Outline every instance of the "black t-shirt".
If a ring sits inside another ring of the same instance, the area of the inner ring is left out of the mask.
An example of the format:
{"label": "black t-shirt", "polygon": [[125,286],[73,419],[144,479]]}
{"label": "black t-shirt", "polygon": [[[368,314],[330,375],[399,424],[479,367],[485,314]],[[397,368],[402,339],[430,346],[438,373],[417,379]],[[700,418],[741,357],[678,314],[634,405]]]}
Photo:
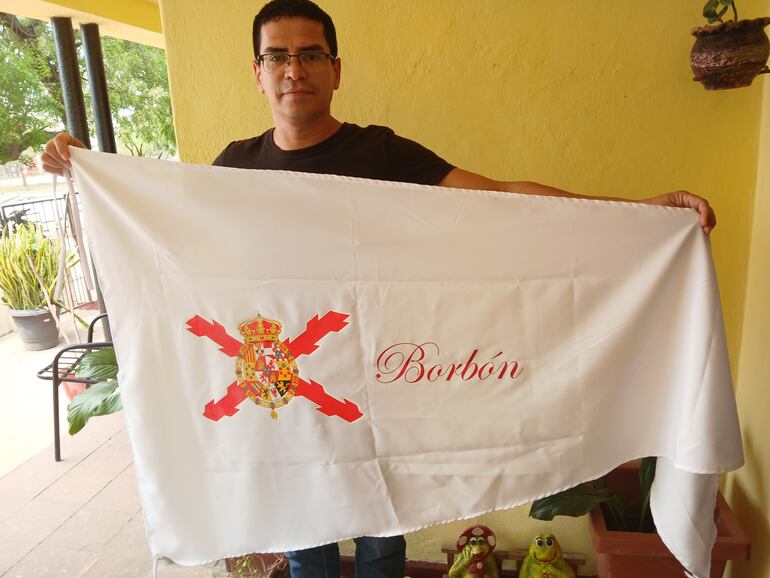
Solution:
{"label": "black t-shirt", "polygon": [[398,136],[390,128],[372,125],[364,128],[353,124],[344,123],[336,133],[321,143],[304,149],[285,151],[275,146],[272,128],[260,136],[230,143],[214,161],[213,165],[239,168],[281,170],[349,176],[381,180],[433,185],[438,184],[454,167],[428,149],[415,142]]}

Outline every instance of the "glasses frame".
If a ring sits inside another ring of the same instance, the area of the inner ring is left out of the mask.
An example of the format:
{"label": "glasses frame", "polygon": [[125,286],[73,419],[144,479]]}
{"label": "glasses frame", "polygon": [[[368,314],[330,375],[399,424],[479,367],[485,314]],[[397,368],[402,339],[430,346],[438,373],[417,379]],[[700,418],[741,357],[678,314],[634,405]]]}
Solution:
{"label": "glasses frame", "polygon": [[[300,66],[304,68],[305,66],[301,59],[303,56],[310,55],[320,55],[325,57],[329,60],[333,62],[337,60],[331,53],[318,51],[308,51],[310,52],[305,52],[294,54],[286,52],[270,52],[257,55],[257,61],[262,68],[264,70],[269,73],[275,72],[283,68],[290,66],[292,58],[296,58]],[[281,55],[288,56],[288,60],[282,65],[278,66],[272,70],[268,70],[265,64],[265,57],[274,56],[276,55]]]}

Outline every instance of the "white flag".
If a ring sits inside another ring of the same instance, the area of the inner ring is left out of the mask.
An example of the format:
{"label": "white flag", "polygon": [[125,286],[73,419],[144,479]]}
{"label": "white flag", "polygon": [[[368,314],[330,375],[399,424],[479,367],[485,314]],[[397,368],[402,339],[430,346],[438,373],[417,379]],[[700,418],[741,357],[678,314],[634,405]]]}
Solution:
{"label": "white flag", "polygon": [[710,249],[694,211],[634,204],[461,190],[329,176],[197,166],[72,150],[74,174],[86,208],[87,225],[110,318],[120,369],[120,384],[152,552],[184,565],[244,554],[299,549],[363,535],[393,535],[518,505],[598,477],[622,463],[643,456],[660,456],[651,505],[659,533],[674,554],[698,577],[708,576],[717,473],[741,466],[743,457]]}

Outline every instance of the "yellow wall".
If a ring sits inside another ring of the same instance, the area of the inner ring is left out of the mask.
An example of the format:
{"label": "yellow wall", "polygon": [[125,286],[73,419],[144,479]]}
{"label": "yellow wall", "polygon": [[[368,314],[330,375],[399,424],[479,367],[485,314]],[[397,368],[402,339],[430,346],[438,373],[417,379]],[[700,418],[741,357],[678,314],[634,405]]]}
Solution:
{"label": "yellow wall", "polygon": [[[770,80],[764,79],[764,98],[761,121],[761,140],[758,155],[758,174],[755,201],[743,329],[736,387],[736,392],[743,435],[746,466],[728,477],[727,497],[752,540],[752,560],[748,563],[733,564],[731,578],[770,578],[770,419],[770,299]],[[770,1],[768,1],[764,14],[770,14]]]}
{"label": "yellow wall", "polygon": [[98,23],[101,34],[163,48],[164,42],[161,27],[158,0],[0,0],[0,11],[47,21],[54,16],[71,17],[75,26],[84,23]]}
{"label": "yellow wall", "polygon": [[[739,90],[708,92],[692,81],[688,63],[692,26],[701,24],[702,0],[656,4],[602,0],[588,4],[565,0],[534,2],[443,0],[319,0],[337,22],[343,66],[342,85],[334,100],[336,117],[361,124],[384,124],[430,147],[458,166],[499,178],[536,180],[578,192],[639,198],[683,187],[709,197],[716,208],[720,223],[712,239],[721,288],[731,355],[735,368],[742,335],[750,342],[742,359],[749,367],[741,374],[751,395],[762,389],[761,346],[770,341],[759,316],[768,288],[768,269],[758,261],[767,257],[767,227],[759,212],[768,210],[766,183],[763,204],[757,205],[755,243],[765,243],[765,249],[755,249],[749,297],[752,304],[745,331],[742,325],[756,176],[763,83]],[[258,134],[273,124],[266,103],[256,89],[251,76],[251,19],[261,2],[239,0],[217,3],[201,0],[162,0],[161,7],[178,141],[184,161],[207,163],[231,140]],[[497,529],[502,547],[523,547],[541,525],[527,520],[525,508],[485,518]],[[452,543],[464,523],[430,529],[409,537],[409,557],[440,560],[440,543]],[[583,520],[566,520],[552,524],[568,551],[591,551]],[[744,424],[749,423],[749,459],[753,445],[765,457],[769,454],[760,440],[760,407],[745,408]],[[737,488],[746,488],[748,501],[768,507],[765,487],[748,468]],[[764,14],[767,0],[742,0],[739,7],[746,18]]]}

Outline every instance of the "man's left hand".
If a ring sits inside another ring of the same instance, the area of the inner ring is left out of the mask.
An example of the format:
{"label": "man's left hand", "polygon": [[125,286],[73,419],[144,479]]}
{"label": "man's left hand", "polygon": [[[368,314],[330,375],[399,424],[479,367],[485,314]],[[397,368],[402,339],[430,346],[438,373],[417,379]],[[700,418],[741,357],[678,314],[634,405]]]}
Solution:
{"label": "man's left hand", "polygon": [[716,225],[716,215],[706,199],[685,191],[680,190],[648,199],[642,202],[649,204],[693,209],[699,213],[699,221],[704,233],[708,234],[713,230]]}

